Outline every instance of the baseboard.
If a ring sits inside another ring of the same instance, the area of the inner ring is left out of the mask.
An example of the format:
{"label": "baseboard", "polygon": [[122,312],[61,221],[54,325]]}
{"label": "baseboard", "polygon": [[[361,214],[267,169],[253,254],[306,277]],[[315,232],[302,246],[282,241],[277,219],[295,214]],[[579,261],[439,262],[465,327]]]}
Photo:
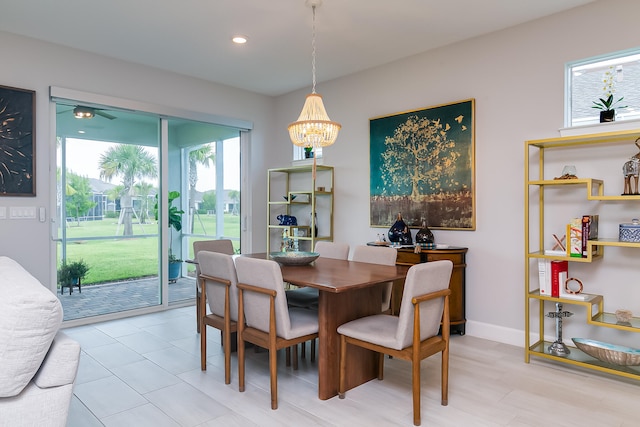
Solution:
{"label": "baseboard", "polygon": [[467,335],[511,345],[518,346],[524,346],[524,331],[481,322],[467,320],[465,327],[465,332]]}

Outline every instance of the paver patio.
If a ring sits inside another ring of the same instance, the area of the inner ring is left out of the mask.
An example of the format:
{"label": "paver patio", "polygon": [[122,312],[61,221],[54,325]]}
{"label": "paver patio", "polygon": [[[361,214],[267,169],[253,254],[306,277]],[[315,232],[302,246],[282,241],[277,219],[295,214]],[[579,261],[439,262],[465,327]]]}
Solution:
{"label": "paver patio", "polygon": [[[57,294],[63,306],[65,321],[147,307],[159,305],[159,285],[157,277],[98,285],[83,286],[81,294],[77,287],[73,287],[73,293],[69,295],[69,289],[64,287],[64,295]],[[168,295],[169,303],[187,300],[195,298],[195,278],[182,277],[174,283],[170,283]]]}

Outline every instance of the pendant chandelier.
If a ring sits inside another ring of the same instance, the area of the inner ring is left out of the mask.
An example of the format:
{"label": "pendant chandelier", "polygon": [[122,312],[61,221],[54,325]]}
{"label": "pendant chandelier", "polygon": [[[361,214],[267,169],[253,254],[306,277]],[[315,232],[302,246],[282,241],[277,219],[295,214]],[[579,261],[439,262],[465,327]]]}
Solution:
{"label": "pendant chandelier", "polygon": [[341,127],[339,123],[330,120],[323,105],[322,96],[316,93],[316,58],[315,35],[315,15],[316,7],[321,4],[321,0],[307,0],[307,4],[311,6],[313,14],[312,49],[312,93],[307,96],[302,110],[297,120],[288,126],[288,130],[293,144],[302,147],[310,147],[314,148],[330,146],[335,142]]}

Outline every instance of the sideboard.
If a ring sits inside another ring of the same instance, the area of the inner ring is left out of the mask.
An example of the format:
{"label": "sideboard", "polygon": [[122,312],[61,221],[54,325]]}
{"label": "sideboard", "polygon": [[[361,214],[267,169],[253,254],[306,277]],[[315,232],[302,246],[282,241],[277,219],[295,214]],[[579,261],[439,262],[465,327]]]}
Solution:
{"label": "sideboard", "polygon": [[[454,263],[450,284],[451,293],[450,298],[450,312],[451,332],[464,335],[466,319],[465,314],[465,275],[466,263],[465,258],[468,248],[450,246],[445,249],[422,249],[420,253],[415,253],[413,248],[399,248],[396,263],[399,265],[412,265],[420,263],[441,260],[450,260]],[[404,281],[395,281],[392,296],[392,308],[393,314],[398,315],[404,286]]]}

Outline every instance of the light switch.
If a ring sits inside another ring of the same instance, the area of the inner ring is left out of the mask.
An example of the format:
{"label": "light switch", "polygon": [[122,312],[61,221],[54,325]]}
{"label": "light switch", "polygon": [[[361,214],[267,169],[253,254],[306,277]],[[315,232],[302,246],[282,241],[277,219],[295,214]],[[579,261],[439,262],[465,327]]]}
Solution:
{"label": "light switch", "polygon": [[36,219],[36,207],[10,207],[10,219]]}

